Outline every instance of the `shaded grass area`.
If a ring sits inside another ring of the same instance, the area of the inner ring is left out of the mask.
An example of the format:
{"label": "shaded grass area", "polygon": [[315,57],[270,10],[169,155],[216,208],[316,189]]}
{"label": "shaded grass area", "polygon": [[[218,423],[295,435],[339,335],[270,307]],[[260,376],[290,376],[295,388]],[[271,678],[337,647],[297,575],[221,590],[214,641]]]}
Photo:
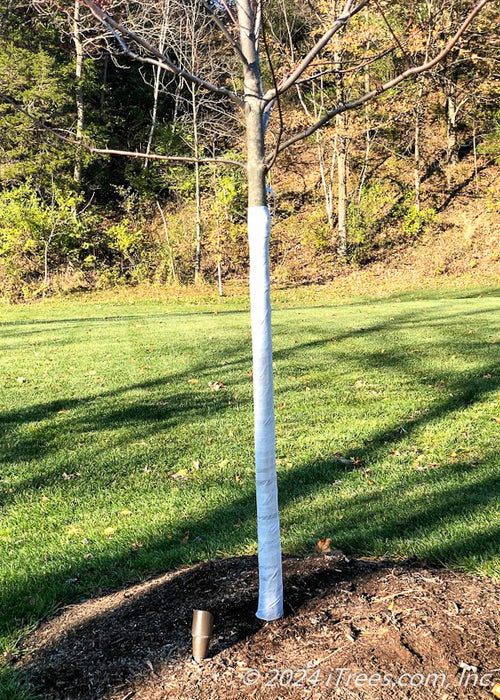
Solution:
{"label": "shaded grass area", "polygon": [[[242,304],[135,302],[68,303],[0,309],[0,610],[3,648],[11,649],[21,631],[59,605],[148,574],[195,561],[256,552],[249,316]],[[295,298],[281,301],[273,316],[274,333],[278,463],[284,551],[311,552],[318,537],[330,537],[336,547],[358,554],[422,557],[483,574],[500,576],[500,298],[495,291],[476,294],[459,289],[455,296],[426,294],[423,300],[410,296],[308,307]]]}

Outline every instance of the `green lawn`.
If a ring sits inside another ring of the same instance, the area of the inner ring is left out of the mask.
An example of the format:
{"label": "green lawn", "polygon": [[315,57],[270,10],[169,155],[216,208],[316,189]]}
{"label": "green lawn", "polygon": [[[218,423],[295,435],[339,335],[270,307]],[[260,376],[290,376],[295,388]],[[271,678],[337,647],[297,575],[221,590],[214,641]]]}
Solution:
{"label": "green lawn", "polygon": [[[203,559],[256,552],[249,315],[243,302],[86,302],[79,300],[0,309],[0,609],[4,649],[11,647],[22,630],[60,604],[150,573]],[[356,554],[423,557],[487,575],[500,576],[500,291],[491,289],[479,293],[459,291],[387,299],[309,302],[280,296],[273,315],[274,334],[278,464],[284,552],[313,552],[317,537],[330,537],[334,546]]]}

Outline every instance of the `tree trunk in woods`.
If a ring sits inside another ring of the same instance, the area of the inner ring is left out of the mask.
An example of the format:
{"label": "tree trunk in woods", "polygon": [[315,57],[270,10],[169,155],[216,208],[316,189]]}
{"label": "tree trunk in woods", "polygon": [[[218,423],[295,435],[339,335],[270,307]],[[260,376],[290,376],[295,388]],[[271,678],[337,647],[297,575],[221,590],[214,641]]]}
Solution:
{"label": "tree trunk in woods", "polygon": [[[151,122],[146,149],[148,156],[151,152],[156,125],[158,112],[159,90],[161,79],[161,75],[162,69],[159,67],[153,67],[153,107],[151,117]],[[149,159],[145,158],[143,167],[146,169],[149,163]]]}
{"label": "tree trunk in woods", "polygon": [[453,166],[458,165],[457,116],[458,111],[457,104],[457,70],[452,66],[445,90],[446,101],[445,108],[446,106],[447,150],[446,158],[447,162],[446,175],[448,189],[450,189],[452,182],[452,174]]}
{"label": "tree trunk in woods", "polygon": [[156,204],[160,214],[163,224],[165,237],[165,241],[168,247],[170,262],[172,279],[175,284],[177,281],[177,277],[175,267],[173,251],[169,235],[167,221],[163,210],[161,206],[156,199]]}
{"label": "tree trunk in woods", "polygon": [[[345,260],[347,253],[347,240],[348,236],[347,223],[348,196],[347,187],[348,182],[347,141],[347,115],[345,112],[337,115],[335,120],[336,128],[337,160],[338,196],[337,250],[337,256],[341,261]],[[336,35],[335,42],[337,46],[334,55],[334,62],[339,72],[338,85],[339,94],[338,97],[340,103],[345,103],[345,89],[342,72],[342,57],[339,48],[339,35]]]}
{"label": "tree trunk in woods", "polygon": [[105,54],[104,58],[103,67],[103,72],[99,105],[99,109],[102,116],[104,111],[106,91],[108,79],[109,54]]}
{"label": "tree trunk in woods", "polygon": [[[76,134],[76,140],[81,141],[83,137],[84,119],[83,84],[83,47],[81,39],[79,23],[80,19],[80,0],[75,0],[73,19],[73,40],[75,48],[76,56],[75,76],[76,80],[76,103],[77,111]],[[81,163],[81,153],[77,150],[75,160],[74,171],[73,175],[75,182],[79,185],[81,181],[82,168]]]}
{"label": "tree trunk in woods", "polygon": [[417,211],[420,211],[421,203],[421,188],[420,165],[420,133],[421,111],[421,103],[423,88],[423,84],[421,80],[419,90],[415,112],[414,150],[414,186],[415,206]]}
{"label": "tree trunk in woods", "polygon": [[448,163],[451,164],[458,164],[457,121],[457,108],[454,94],[450,93],[447,97],[446,107],[447,121],[447,141]]}
{"label": "tree trunk in woods", "polygon": [[199,283],[201,271],[202,245],[201,214],[200,174],[199,153],[199,138],[197,124],[196,86],[191,86],[192,100],[193,130],[193,141],[194,157],[196,158],[195,167],[195,205],[196,209],[195,218],[195,238],[196,242],[195,255],[195,273],[194,278],[195,284]]}
{"label": "tree trunk in woods", "polygon": [[[371,144],[370,122],[369,115],[369,108],[367,103],[364,106],[365,136],[365,151],[364,160],[359,181],[357,203],[360,204],[365,180],[368,168]],[[364,84],[365,92],[368,93],[371,89],[369,65],[366,65],[364,71]],[[367,51],[369,50],[370,42],[368,42]]]}
{"label": "tree trunk in woods", "polygon": [[347,253],[347,209],[348,205],[347,186],[347,148],[346,125],[345,113],[336,117],[337,141],[337,166],[338,188],[338,213],[337,236],[337,254],[340,260],[344,260]]}
{"label": "tree trunk in woods", "polygon": [[[159,96],[162,74],[162,70],[160,66],[153,66],[153,105],[150,128],[146,150],[148,156],[151,152],[158,115],[158,110]],[[167,27],[168,27],[169,12],[170,4],[167,3],[164,11],[163,18],[160,30],[159,43],[159,49],[162,53],[165,48]],[[148,168],[149,160],[146,158],[144,162],[144,168]]]}
{"label": "tree trunk in woods", "polygon": [[241,47],[247,63],[244,69],[244,82],[246,97],[245,115],[247,147],[248,201],[248,233],[250,253],[250,285],[253,369],[256,485],[259,570],[259,597],[257,617],[266,620],[277,619],[283,615],[283,596],[280,531],[276,471],[271,324],[269,254],[270,217],[267,204],[262,89],[258,56],[254,33],[254,15],[251,0],[237,0]]}

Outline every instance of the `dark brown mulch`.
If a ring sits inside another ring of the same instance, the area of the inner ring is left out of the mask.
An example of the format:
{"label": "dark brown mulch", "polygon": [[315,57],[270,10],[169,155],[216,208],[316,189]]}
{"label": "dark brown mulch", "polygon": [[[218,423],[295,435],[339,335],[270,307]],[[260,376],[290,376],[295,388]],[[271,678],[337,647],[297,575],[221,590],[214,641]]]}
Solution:
{"label": "dark brown mulch", "polygon": [[[66,608],[44,623],[26,640],[18,666],[36,691],[56,700],[233,700],[237,698],[438,698],[442,699],[493,697],[492,688],[500,679],[498,669],[489,676],[484,674],[500,667],[500,583],[446,570],[429,568],[417,563],[364,560],[348,560],[340,554],[284,559],[287,612],[282,620],[265,624],[255,619],[257,580],[255,557],[245,557],[209,562],[174,572],[108,595]],[[193,607],[209,609],[215,614],[216,623],[210,657],[199,666],[190,657],[190,626]]]}

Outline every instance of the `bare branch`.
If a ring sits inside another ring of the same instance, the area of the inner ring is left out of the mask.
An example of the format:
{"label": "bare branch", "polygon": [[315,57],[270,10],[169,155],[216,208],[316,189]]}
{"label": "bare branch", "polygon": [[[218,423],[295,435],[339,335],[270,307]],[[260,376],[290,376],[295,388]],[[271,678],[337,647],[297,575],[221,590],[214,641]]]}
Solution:
{"label": "bare branch", "polygon": [[431,69],[445,57],[457,43],[469,25],[490,0],[480,0],[466,18],[454,35],[440,52],[432,59],[418,66],[410,68],[384,84],[380,85],[375,89],[352,101],[339,105],[334,109],[328,112],[319,120],[308,128],[290,138],[281,144],[279,151],[280,152],[297,142],[311,135],[337,115],[344,112],[358,107],[371,101],[381,94],[395,87],[404,80],[410,77]]}
{"label": "bare branch", "polygon": [[[336,33],[345,26],[349,19],[359,12],[364,6],[368,4],[369,0],[363,0],[351,10],[353,0],[347,0],[347,1],[341,14],[328,30],[323,35],[290,75],[285,79],[281,83],[278,87],[278,92],[282,94],[292,87],[304,72]],[[264,101],[272,101],[276,96],[277,92],[274,87],[266,92],[264,96]]]}
{"label": "bare branch", "polygon": [[240,46],[238,44],[234,39],[229,31],[223,22],[219,18],[214,10],[210,7],[209,3],[204,0],[200,0],[202,4],[210,15],[215,23],[223,34],[226,39],[233,49],[236,54],[243,64],[245,66],[249,65],[247,61],[241,50]]}
{"label": "bare branch", "polygon": [[404,56],[406,57],[409,62],[412,62],[409,56],[402,45],[394,31],[383,10],[378,0],[374,0],[375,4],[385,23],[392,37]]}
{"label": "bare branch", "polygon": [[89,146],[85,146],[91,153],[117,155],[138,158],[144,158],[169,161],[184,163],[217,163],[223,165],[227,165],[236,166],[246,170],[245,163],[229,159],[213,157],[204,157],[200,158],[179,156],[174,156],[158,154],[148,154],[144,152],[118,150],[114,149],[97,148]]}
{"label": "bare branch", "polygon": [[[273,165],[277,158],[279,153],[279,148],[284,130],[284,121],[280,97],[279,93],[277,92],[276,100],[279,116],[279,129],[273,155],[271,158],[267,167],[270,169]],[[271,73],[274,87],[277,91],[277,82],[273,64],[270,54],[267,38],[266,26],[263,20],[260,29],[261,27],[261,32],[266,56]],[[270,114],[270,110],[275,100],[268,104],[269,108],[264,124],[267,126]]]}
{"label": "bare branch", "polygon": [[25,115],[36,125],[54,136],[58,139],[84,149],[93,154],[111,155],[115,155],[155,160],[191,163],[217,163],[223,165],[227,165],[236,166],[246,170],[246,164],[235,160],[213,157],[200,158],[159,154],[153,154],[145,152],[131,151],[94,147],[71,136],[67,136],[61,133],[60,130],[53,128],[24,109],[18,102],[8,95],[0,92],[0,100],[11,105],[16,111]]}
{"label": "bare branch", "polygon": [[[196,75],[190,73],[183,68],[175,64],[164,54],[142,37],[133,32],[110,16],[103,10],[92,0],[81,0],[82,3],[87,6],[95,17],[103,24],[108,27],[119,41],[122,48],[131,58],[155,65],[162,68],[183,78],[187,81],[210,91],[226,96],[241,106],[245,105],[243,100],[234,93],[226,88],[214,85]],[[126,37],[143,48],[146,51],[156,57],[156,60],[141,56],[132,51],[124,42],[123,37]]]}
{"label": "bare branch", "polygon": [[263,21],[262,0],[257,0],[257,3],[255,17],[255,24],[254,31],[256,43],[256,49],[259,50],[260,41],[261,29]]}

